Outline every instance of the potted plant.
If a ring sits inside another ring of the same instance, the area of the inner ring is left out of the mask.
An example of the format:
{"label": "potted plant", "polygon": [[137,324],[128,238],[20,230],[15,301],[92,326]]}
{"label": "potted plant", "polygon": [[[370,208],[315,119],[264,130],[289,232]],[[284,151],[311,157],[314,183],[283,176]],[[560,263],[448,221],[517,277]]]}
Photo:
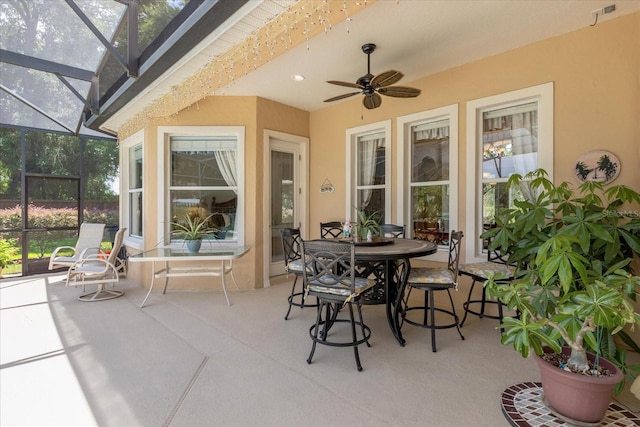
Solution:
{"label": "potted plant", "polygon": [[212,234],[218,231],[216,228],[210,226],[210,222],[209,221],[212,215],[204,216],[204,210],[200,209],[191,209],[184,215],[180,221],[175,221],[171,222],[172,230],[172,235],[184,240],[189,252],[195,253],[199,251],[201,246],[202,240],[207,235]]}
{"label": "potted plant", "polygon": [[358,222],[354,225],[355,229],[354,235],[361,240],[371,241],[373,238],[382,236],[382,231],[380,225],[381,214],[377,211],[368,213],[363,209],[356,209],[358,218]]}
{"label": "potted plant", "polygon": [[[632,258],[640,253],[640,218],[634,206],[640,205],[640,194],[626,186],[614,186],[604,189],[601,183],[587,182],[574,189],[566,182],[556,186],[549,180],[544,170],[537,170],[524,176],[512,175],[507,183],[511,188],[519,188],[526,197],[495,216],[496,227],[484,232],[481,237],[491,239],[490,249],[500,249],[517,268],[515,281],[505,284],[491,277],[485,284],[490,295],[497,298],[520,315],[516,318],[504,318],[502,344],[513,346],[525,358],[532,352],[546,360],[561,360],[561,369],[544,362],[539,363],[545,397],[552,408],[563,416],[582,422],[599,422],[606,412],[614,386],[622,387],[620,369],[634,377],[633,367],[625,366],[625,349],[614,336],[623,336],[626,343],[633,343],[623,330],[625,326],[633,327],[640,319],[634,308],[636,287],[640,286],[640,278],[632,271]],[[556,391],[552,388],[570,378],[595,384],[581,387],[588,395],[578,395],[576,391]],[[604,391],[592,392],[600,383],[608,383]],[[598,393],[604,402],[597,403],[591,400]],[[572,405],[581,403],[587,406],[574,409]],[[614,372],[614,376],[606,376],[606,371]],[[617,367],[602,358],[615,362]]]}

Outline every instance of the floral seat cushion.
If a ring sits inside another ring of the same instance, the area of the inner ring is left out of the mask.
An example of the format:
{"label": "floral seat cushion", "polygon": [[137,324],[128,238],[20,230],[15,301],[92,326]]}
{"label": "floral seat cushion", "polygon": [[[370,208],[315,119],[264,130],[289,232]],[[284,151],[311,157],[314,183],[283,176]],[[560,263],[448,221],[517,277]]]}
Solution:
{"label": "floral seat cushion", "polygon": [[310,283],[308,287],[310,291],[322,293],[326,293],[336,295],[345,296],[345,297],[358,295],[376,284],[376,280],[359,277],[355,278],[355,290],[352,295],[350,287],[346,285],[338,285],[335,279],[328,275],[326,276],[322,276],[316,280]]}
{"label": "floral seat cushion", "polygon": [[466,264],[460,267],[460,273],[477,277],[481,279],[488,279],[492,277],[496,279],[512,279],[515,273],[515,267],[499,263],[487,261],[487,262],[472,263]]}
{"label": "floral seat cushion", "polygon": [[[302,259],[298,259],[296,260],[290,261],[287,266],[287,272],[299,273],[300,275],[303,271],[303,264]],[[311,269],[308,265],[308,271],[311,272]]]}
{"label": "floral seat cushion", "polygon": [[408,278],[408,283],[413,284],[432,284],[455,285],[455,280],[454,273],[445,267],[423,268],[417,267],[419,268],[412,268]]}

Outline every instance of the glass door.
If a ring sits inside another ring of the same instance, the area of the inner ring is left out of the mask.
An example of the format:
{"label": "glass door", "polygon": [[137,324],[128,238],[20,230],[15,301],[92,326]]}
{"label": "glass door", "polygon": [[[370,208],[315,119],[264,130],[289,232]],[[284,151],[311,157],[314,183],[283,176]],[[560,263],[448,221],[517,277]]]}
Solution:
{"label": "glass door", "polygon": [[301,226],[299,218],[299,196],[300,192],[299,177],[300,154],[299,153],[298,144],[272,139],[270,145],[270,169],[271,173],[270,192],[270,249],[271,257],[270,276],[284,274],[284,258],[281,240],[281,230],[285,228],[297,228]]}

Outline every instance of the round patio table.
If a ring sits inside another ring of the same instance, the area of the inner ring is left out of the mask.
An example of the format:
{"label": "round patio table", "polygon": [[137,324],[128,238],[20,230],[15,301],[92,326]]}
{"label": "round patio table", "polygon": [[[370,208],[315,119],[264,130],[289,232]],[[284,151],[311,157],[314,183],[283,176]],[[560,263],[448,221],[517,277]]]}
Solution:
{"label": "round patio table", "polygon": [[437,252],[438,247],[435,243],[423,240],[416,240],[396,238],[384,244],[378,244],[356,243],[355,256],[356,261],[371,263],[384,262],[384,298],[388,323],[394,336],[403,347],[405,342],[400,329],[400,305],[402,296],[399,290],[404,289],[410,270],[410,258],[426,256]]}

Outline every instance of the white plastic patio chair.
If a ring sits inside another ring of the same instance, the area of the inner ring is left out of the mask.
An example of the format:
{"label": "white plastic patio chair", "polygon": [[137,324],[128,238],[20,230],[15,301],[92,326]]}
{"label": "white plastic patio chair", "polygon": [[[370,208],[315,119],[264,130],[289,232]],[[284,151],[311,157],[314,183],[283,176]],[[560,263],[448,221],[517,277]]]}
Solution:
{"label": "white plastic patio chair", "polygon": [[[67,246],[62,246],[55,249],[50,257],[49,266],[49,270],[62,267],[69,267],[76,262],[92,253],[97,254],[104,235],[105,224],[89,223],[82,223],[80,229],[78,239],[75,247]],[[70,256],[58,256],[59,252],[63,251],[63,253],[71,249],[74,253]]]}
{"label": "white plastic patio chair", "polygon": [[106,259],[100,258],[100,255],[91,255],[76,262],[68,269],[66,286],[81,286],[92,285],[98,285],[97,290],[77,297],[82,301],[100,301],[119,297],[123,295],[123,291],[111,289],[107,289],[106,284],[114,285],[119,282],[118,254],[123,243],[124,234],[127,228],[120,228],[116,234],[111,252]]}

